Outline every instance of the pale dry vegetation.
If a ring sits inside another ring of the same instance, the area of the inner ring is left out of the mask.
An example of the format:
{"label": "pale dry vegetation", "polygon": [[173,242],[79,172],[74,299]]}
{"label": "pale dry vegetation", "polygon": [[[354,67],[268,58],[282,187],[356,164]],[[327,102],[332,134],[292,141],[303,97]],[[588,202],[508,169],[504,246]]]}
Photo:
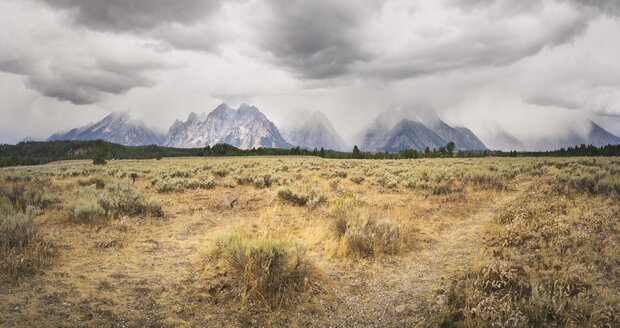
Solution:
{"label": "pale dry vegetation", "polygon": [[[618,206],[615,195],[610,193],[603,197],[592,197],[586,194],[564,190],[564,176],[560,175],[558,181],[550,177],[535,181],[530,190],[510,204],[500,210],[490,225],[487,244],[493,254],[491,263],[477,266],[467,273],[456,278],[448,293],[448,306],[440,322],[444,325],[470,326],[611,327],[618,325],[618,308],[620,299],[618,293],[620,254],[618,250],[619,235]],[[586,191],[578,185],[572,187]]]}
{"label": "pale dry vegetation", "polygon": [[512,158],[380,160],[332,160],[296,157],[236,158],[167,158],[160,160],[111,161],[105,166],[81,166],[13,168],[0,170],[0,276],[0,326],[36,326],[43,321],[53,326],[392,326],[498,327],[503,326],[618,326],[619,237],[620,163],[617,158]]}

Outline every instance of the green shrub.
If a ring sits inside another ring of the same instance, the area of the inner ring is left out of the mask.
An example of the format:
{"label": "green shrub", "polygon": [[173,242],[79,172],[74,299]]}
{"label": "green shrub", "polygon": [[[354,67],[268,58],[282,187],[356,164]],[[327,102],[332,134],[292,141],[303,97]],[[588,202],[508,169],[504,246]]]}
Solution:
{"label": "green shrub", "polygon": [[184,180],[179,178],[172,179],[168,178],[164,178],[164,179],[157,181],[155,185],[155,189],[159,192],[161,193],[172,192],[179,192],[183,190],[184,188]]}
{"label": "green shrub", "polygon": [[94,222],[101,219],[105,217],[105,211],[99,204],[96,199],[90,199],[80,198],[80,199],[69,202],[63,205],[63,209],[66,214],[71,221],[85,223],[89,223]]}
{"label": "green shrub", "polygon": [[374,174],[375,180],[377,183],[383,187],[392,188],[396,188],[398,183],[398,181],[396,177],[392,174],[388,172],[383,171],[379,171]]}

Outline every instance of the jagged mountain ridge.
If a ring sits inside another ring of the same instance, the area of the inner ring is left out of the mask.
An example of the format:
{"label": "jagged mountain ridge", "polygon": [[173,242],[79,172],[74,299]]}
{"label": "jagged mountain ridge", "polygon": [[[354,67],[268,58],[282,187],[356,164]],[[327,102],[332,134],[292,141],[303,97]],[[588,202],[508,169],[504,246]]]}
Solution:
{"label": "jagged mountain ridge", "polygon": [[326,116],[320,112],[311,112],[303,110],[290,113],[284,122],[280,130],[284,138],[293,145],[308,149],[321,148],[343,151],[347,151],[347,146],[344,140],[332,125]]}
{"label": "jagged mountain ridge", "polygon": [[56,133],[49,137],[46,141],[61,140],[87,140],[102,139],[111,142],[126,145],[134,146],[156,144],[160,144],[164,141],[165,136],[156,133],[145,126],[142,122],[131,119],[128,113],[111,113],[98,122],[89,124],[82,127],[73,129],[69,131]]}
{"label": "jagged mountain ridge", "polygon": [[267,119],[265,115],[255,107],[242,103],[237,110],[224,103],[216,108],[205,117],[192,112],[185,122],[177,120],[170,128],[164,145],[174,147],[197,147],[212,146],[218,143],[226,143],[242,149],[265,147],[274,148],[289,148],[293,146],[284,140],[275,124]]}

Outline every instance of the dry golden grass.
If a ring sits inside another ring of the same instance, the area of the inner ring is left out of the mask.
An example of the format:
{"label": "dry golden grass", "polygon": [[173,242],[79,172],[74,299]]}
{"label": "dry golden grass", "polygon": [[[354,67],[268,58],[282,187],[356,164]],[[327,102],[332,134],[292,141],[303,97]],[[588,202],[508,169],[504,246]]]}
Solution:
{"label": "dry golden grass", "polygon": [[[40,207],[38,238],[56,246],[58,257],[51,256],[28,275],[16,270],[18,281],[0,284],[0,326],[110,326],[345,326],[488,325],[510,323],[550,325],[618,324],[618,227],[619,159],[447,159],[387,161],[276,157],[272,158],[167,158],[160,160],[111,161],[105,166],[86,165],[3,169],[0,174],[3,190],[1,198],[22,212],[22,204]],[[22,185],[44,185],[47,197],[32,195],[13,203],[12,187]],[[225,231],[236,231],[234,242],[215,247]],[[94,213],[75,211],[80,202],[92,204]],[[548,320],[538,307],[560,314]],[[130,178],[132,172],[138,176],[134,185]],[[549,294],[549,285],[559,292]],[[558,311],[557,304],[569,304]]]}

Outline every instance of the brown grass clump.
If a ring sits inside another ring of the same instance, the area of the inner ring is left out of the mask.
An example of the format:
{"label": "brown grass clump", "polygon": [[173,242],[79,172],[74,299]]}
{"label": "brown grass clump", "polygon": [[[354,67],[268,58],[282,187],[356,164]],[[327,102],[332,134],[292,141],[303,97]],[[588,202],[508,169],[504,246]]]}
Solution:
{"label": "brown grass clump", "polygon": [[298,295],[308,290],[311,281],[318,279],[318,274],[316,269],[306,256],[304,247],[298,244],[291,244],[285,241],[276,239],[244,238],[235,232],[216,234],[211,249],[211,255],[224,261],[231,270],[241,292],[242,302],[252,299],[261,303],[271,310],[279,310],[297,299]]}
{"label": "brown grass clump", "polygon": [[132,187],[129,183],[125,182],[109,183],[102,192],[97,191],[95,185],[84,187],[74,189],[73,193],[76,198],[63,204],[63,210],[71,221],[88,223],[103,219],[109,219],[123,215],[134,216],[138,216],[146,214],[156,217],[161,217],[165,214],[162,209],[161,202],[157,199],[144,199],[144,193],[141,189]]}
{"label": "brown grass clump", "polygon": [[58,198],[47,191],[47,187],[39,184],[32,184],[28,185],[24,183],[17,182],[10,185],[0,186],[0,198],[5,197],[12,203],[14,207],[18,208],[23,211],[29,206],[37,207],[43,209],[57,202]]}
{"label": "brown grass clump", "polygon": [[575,191],[579,193],[587,192],[593,194],[609,195],[618,199],[620,198],[620,179],[618,173],[611,167],[605,169],[591,168],[588,169],[578,166],[566,169],[556,175],[558,185],[555,189],[567,191]]}
{"label": "brown grass clump", "polygon": [[330,209],[332,220],[331,228],[335,237],[340,240],[341,246],[339,250],[340,254],[346,256],[350,255],[362,257],[372,257],[382,254],[397,254],[406,246],[410,231],[395,221],[387,219],[381,220],[369,217],[363,212],[357,199],[352,193],[346,193],[334,202]]}
{"label": "brown grass clump", "polygon": [[306,205],[310,207],[315,207],[319,204],[325,200],[319,189],[308,184],[303,185],[299,191],[295,191],[287,186],[283,186],[279,188],[277,192],[277,196],[281,199],[295,205],[302,206]]}
{"label": "brown grass clump", "polygon": [[39,224],[34,218],[40,213],[38,209],[32,207],[28,207],[23,212],[14,210],[11,206],[4,204],[0,210],[0,274],[13,278],[26,274],[35,272],[52,257],[56,255],[56,250],[52,245],[44,241],[39,234]]}
{"label": "brown grass clump", "polygon": [[498,173],[491,171],[492,172],[486,171],[476,170],[471,172],[470,172],[464,177],[464,181],[471,183],[476,186],[491,189],[500,190],[500,191],[504,189],[504,185],[502,181],[502,177]]}
{"label": "brown grass clump", "polygon": [[351,175],[349,178],[351,181],[357,184],[361,184],[365,179],[364,175],[360,173],[358,173]]}

